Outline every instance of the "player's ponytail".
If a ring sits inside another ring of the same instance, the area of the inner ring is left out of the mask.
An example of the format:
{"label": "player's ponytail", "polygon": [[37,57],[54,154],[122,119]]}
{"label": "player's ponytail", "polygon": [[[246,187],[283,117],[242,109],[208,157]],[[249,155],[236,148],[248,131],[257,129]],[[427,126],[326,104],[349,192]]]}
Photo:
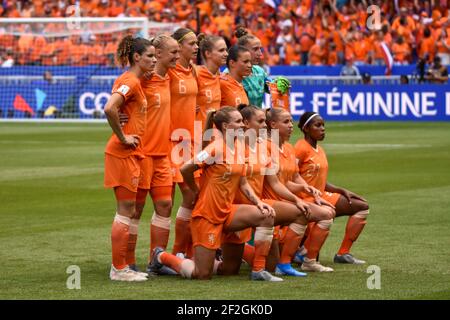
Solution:
{"label": "player's ponytail", "polygon": [[165,34],[159,34],[154,37],[150,39],[151,45],[155,47],[157,49],[162,49],[165,45],[168,40],[172,38],[171,37]]}
{"label": "player's ponytail", "polygon": [[269,135],[272,128],[271,124],[274,122],[278,121],[282,113],[286,112],[284,109],[280,108],[272,108],[266,110],[266,122]]}
{"label": "player's ponytail", "polygon": [[134,61],[134,54],[137,53],[141,55],[145,52],[148,46],[152,45],[150,41],[146,39],[142,38],[134,38],[130,35],[123,37],[118,46],[117,55],[117,59],[121,67],[124,67],[128,65],[133,66],[135,62]]}
{"label": "player's ponytail", "polygon": [[237,108],[238,110],[241,114],[244,120],[250,121],[254,115],[255,115],[258,110],[262,110],[253,105],[241,104],[239,104]]}
{"label": "player's ponytail", "polygon": [[[223,128],[223,124],[225,123],[229,123],[231,119],[231,113],[238,111],[235,107],[226,106],[218,110],[212,110],[207,113],[207,117],[205,123],[204,131],[208,130],[213,128],[213,125],[221,132]],[[208,141],[204,141],[202,147],[203,149],[209,143]]]}

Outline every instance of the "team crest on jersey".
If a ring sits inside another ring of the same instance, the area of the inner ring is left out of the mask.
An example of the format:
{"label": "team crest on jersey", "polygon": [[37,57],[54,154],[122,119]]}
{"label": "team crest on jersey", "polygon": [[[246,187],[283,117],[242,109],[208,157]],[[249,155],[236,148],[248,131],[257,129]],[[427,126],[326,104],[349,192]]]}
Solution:
{"label": "team crest on jersey", "polygon": [[139,182],[139,177],[133,177],[131,181],[131,183],[133,187],[137,187]]}
{"label": "team crest on jersey", "polygon": [[126,85],[123,85],[116,91],[119,92],[125,95],[129,92],[130,88],[130,87]]}
{"label": "team crest on jersey", "polygon": [[208,236],[208,241],[212,246],[215,242],[215,234],[211,233],[209,233]]}

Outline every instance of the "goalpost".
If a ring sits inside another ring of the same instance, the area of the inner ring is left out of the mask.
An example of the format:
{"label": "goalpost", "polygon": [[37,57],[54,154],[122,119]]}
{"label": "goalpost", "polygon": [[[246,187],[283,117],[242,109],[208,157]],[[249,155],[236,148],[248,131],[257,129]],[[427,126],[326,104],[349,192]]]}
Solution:
{"label": "goalpost", "polygon": [[69,18],[0,18],[0,25],[0,116],[0,121],[104,121],[103,107],[110,95],[110,91],[115,78],[124,71],[115,64],[115,55],[119,41],[126,35],[140,36],[145,38],[160,33],[172,33],[179,25],[171,23],[150,22],[146,17],[136,18],[125,17],[118,18],[71,17]]}

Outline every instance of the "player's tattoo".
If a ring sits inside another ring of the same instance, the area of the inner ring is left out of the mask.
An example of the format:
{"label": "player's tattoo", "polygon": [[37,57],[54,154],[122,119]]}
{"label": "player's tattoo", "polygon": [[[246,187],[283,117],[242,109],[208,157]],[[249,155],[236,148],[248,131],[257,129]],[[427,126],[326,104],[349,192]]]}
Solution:
{"label": "player's tattoo", "polygon": [[256,205],[258,202],[258,201],[253,193],[246,187],[244,191],[244,192],[246,196],[250,201]]}

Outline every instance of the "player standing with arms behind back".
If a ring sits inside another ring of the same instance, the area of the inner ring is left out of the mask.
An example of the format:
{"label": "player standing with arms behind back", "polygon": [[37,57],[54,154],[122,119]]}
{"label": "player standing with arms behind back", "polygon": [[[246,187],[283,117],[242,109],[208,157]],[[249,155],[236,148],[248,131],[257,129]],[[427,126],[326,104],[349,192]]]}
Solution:
{"label": "player standing with arms behind back", "polygon": [[[220,67],[225,64],[228,55],[226,43],[222,37],[201,34],[198,36],[199,44],[199,49],[204,65],[194,66],[196,71],[198,91],[197,98],[197,106],[196,121],[200,121],[202,130],[206,119],[207,112],[211,110],[216,110],[220,108],[221,96],[219,76],[220,78]],[[176,231],[173,254],[182,253],[188,256],[192,255],[192,243],[190,227],[191,215],[191,209],[187,204],[183,204],[178,211],[176,222]],[[194,143],[201,143],[201,136],[194,139]],[[194,150],[201,150],[201,146],[193,145]]]}
{"label": "player standing with arms behind back", "polygon": [[[172,164],[173,184],[173,194],[174,196],[177,183],[182,194],[182,202],[177,212],[175,231],[176,232],[173,250],[173,254],[182,253],[187,254],[189,235],[189,222],[191,218],[194,200],[194,196],[191,190],[184,182],[180,170],[181,163],[177,163],[181,158],[186,161],[190,159],[194,153],[194,124],[196,115],[198,86],[194,67],[192,61],[196,60],[198,52],[198,43],[196,35],[192,30],[185,28],[179,28],[173,33],[172,37],[178,42],[180,49],[180,57],[175,68],[169,70],[171,95],[171,129],[172,151],[171,158]],[[183,151],[190,147],[191,151],[190,154],[177,154],[176,149],[178,144],[184,146]],[[190,137],[181,137],[173,132],[178,129],[185,129]],[[174,156],[178,158],[174,160]]]}
{"label": "player standing with arms behind back", "polygon": [[202,121],[202,130],[206,119],[207,112],[211,110],[219,110],[221,101],[220,80],[220,67],[226,64],[228,55],[227,48],[225,41],[222,37],[201,34],[198,36],[199,44],[199,48],[204,65],[196,66],[196,68],[198,87],[197,104],[199,109],[196,116],[196,120]]}
{"label": "player standing with arms behind back", "polygon": [[[143,281],[147,280],[146,276],[130,269],[126,261],[126,256],[130,232],[131,219],[134,217],[138,184],[140,176],[140,162],[144,157],[140,142],[146,128],[147,104],[146,98],[140,83],[140,79],[144,73],[152,71],[156,63],[155,50],[149,40],[127,36],[119,44],[117,55],[122,68],[130,63],[130,69],[117,78],[113,86],[111,97],[105,106],[105,114],[114,134],[110,137],[105,150],[105,169],[104,186],[110,188],[114,188],[117,205],[117,212],[112,225],[111,235],[112,249],[112,264],[109,279],[119,281]],[[128,116],[129,120],[122,129],[119,118],[119,110]]]}

